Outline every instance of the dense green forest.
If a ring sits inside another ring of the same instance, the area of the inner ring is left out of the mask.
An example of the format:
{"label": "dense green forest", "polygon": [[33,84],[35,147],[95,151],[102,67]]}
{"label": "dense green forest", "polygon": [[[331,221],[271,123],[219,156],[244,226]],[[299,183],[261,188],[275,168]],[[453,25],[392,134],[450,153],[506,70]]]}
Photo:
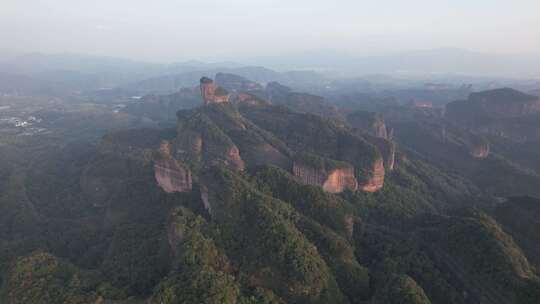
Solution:
{"label": "dense green forest", "polygon": [[[538,158],[523,144],[511,150],[505,140],[491,140],[493,153],[484,159],[474,159],[464,149],[471,141],[466,132],[448,126],[449,139],[441,149],[427,122],[420,120],[414,123],[393,118],[397,148],[394,168],[383,170],[384,184],[379,191],[344,190],[337,193],[324,192],[322,187],[303,183],[291,169],[293,162],[305,165],[324,178],[326,173],[351,167],[359,181],[372,179],[369,168],[384,155],[364,132],[334,119],[294,111],[284,106],[217,104],[177,112],[177,128],[125,128],[103,134],[103,130],[90,128],[95,121],[81,122],[86,128],[72,129],[69,122],[63,123],[64,133],[22,137],[7,135],[0,136],[0,303],[280,303],[405,303],[409,304],[440,303],[506,303],[527,304],[540,303],[539,199],[533,196],[538,193]],[[175,158],[189,169],[190,189],[167,193],[157,181],[156,162]]]}

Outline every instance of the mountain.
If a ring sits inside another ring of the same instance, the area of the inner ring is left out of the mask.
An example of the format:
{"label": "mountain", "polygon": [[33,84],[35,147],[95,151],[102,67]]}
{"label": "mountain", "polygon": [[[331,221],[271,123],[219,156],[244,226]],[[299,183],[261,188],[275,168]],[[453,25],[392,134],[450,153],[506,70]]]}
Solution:
{"label": "mountain", "polygon": [[220,73],[222,74],[215,79],[219,82],[224,75],[227,76],[235,75],[235,77],[241,77],[246,80],[252,81],[257,83],[264,84],[274,81],[297,86],[304,86],[308,84],[319,84],[324,81],[324,77],[318,73],[307,71],[301,71],[279,72],[258,66],[245,66],[247,67],[225,68],[203,69],[174,74],[170,74],[163,76],[153,77],[127,85],[124,87],[138,90],[145,93],[152,92],[156,92],[161,93],[173,91],[183,87],[191,87],[197,85],[200,78],[206,75],[214,75]]}
{"label": "mountain", "polygon": [[[523,134],[535,134],[536,126],[524,120],[522,133],[510,138],[511,134],[494,132],[482,125],[477,128],[469,128],[467,123],[452,118],[466,119],[475,112],[471,109],[462,111],[467,114],[453,116],[452,111],[453,103],[448,105],[446,113],[440,108],[418,108],[407,106],[394,106],[381,109],[388,129],[392,129],[393,139],[411,157],[417,158],[430,163],[444,170],[465,177],[495,195],[502,196],[509,196],[523,194],[538,196],[539,194],[534,185],[540,182],[538,171],[534,169],[539,158],[523,151],[532,151],[533,147],[537,145],[537,141],[522,142]],[[489,124],[503,127],[504,119]],[[480,119],[466,120],[472,123],[481,123]]]}
{"label": "mountain", "polygon": [[[2,70],[6,73],[48,82],[67,86],[64,90],[71,93],[75,91],[83,91],[121,87],[151,78],[180,73],[186,73],[217,68],[227,68],[240,67],[241,65],[231,62],[206,63],[197,61],[192,61],[167,64],[149,63],[119,58],[76,54],[57,54],[28,53],[11,56],[2,62]],[[23,85],[19,90],[25,90]]]}
{"label": "mountain", "polygon": [[[509,149],[513,145],[450,119],[442,107],[388,104],[376,105],[377,112],[356,108],[345,111],[330,107],[316,107],[333,103],[320,96],[299,92],[301,99],[287,97],[294,91],[276,83],[264,86],[249,78],[227,75],[218,82],[204,76],[197,85],[170,95],[143,96],[140,107],[117,113],[104,105],[64,106],[40,111],[52,132],[37,136],[21,136],[0,132],[0,303],[283,303],[435,303],[439,304],[472,303],[537,303],[540,299],[537,240],[537,170],[523,164],[536,162],[535,149]],[[141,116],[155,117],[157,123],[150,129]],[[158,128],[159,123],[171,121],[171,111],[175,116],[167,128]],[[506,95],[496,91],[492,100],[506,99]]]}
{"label": "mountain", "polygon": [[512,89],[505,88],[470,94],[468,101],[456,101],[447,105],[446,110],[448,118],[466,126],[479,132],[505,137],[517,141],[535,141],[539,140],[538,133],[540,125],[537,121],[540,114],[540,98],[536,96],[523,93]]}
{"label": "mountain", "polygon": [[[274,81],[269,82],[266,86],[236,74],[218,72],[215,77],[216,81],[208,79],[208,84],[203,86],[205,95],[215,101],[221,98],[228,101],[230,98],[244,100],[241,102],[253,101],[258,97],[268,101],[275,105],[282,105],[296,111],[324,116],[339,120],[344,120],[343,115],[339,112],[337,107],[323,97],[311,94],[299,92],[295,92],[290,88]],[[201,104],[201,99],[199,87],[192,86],[188,87],[184,87],[175,93],[166,95],[152,94],[145,95],[137,102],[128,103],[126,107],[123,111],[128,113],[158,121],[168,121],[175,120],[174,111],[180,109],[189,109]],[[222,93],[221,97],[216,96],[218,87],[225,89]],[[202,72],[197,72],[184,75],[189,79]],[[159,80],[159,85],[164,84]],[[190,82],[191,80],[187,80],[186,84]]]}
{"label": "mountain", "polygon": [[437,49],[396,52],[383,55],[364,56],[348,53],[332,51],[314,51],[282,55],[274,57],[264,57],[251,60],[262,65],[278,69],[306,69],[329,72],[337,75],[360,76],[358,75],[377,74],[404,75],[410,77],[434,74],[452,74],[474,76],[490,76],[528,78],[537,78],[540,65],[540,57],[535,54],[489,54],[454,48],[441,48]]}

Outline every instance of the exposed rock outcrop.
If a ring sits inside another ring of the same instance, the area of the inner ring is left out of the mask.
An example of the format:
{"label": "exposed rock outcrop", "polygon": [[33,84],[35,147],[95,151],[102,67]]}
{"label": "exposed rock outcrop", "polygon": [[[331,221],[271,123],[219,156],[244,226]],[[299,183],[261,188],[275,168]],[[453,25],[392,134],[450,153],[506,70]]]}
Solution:
{"label": "exposed rock outcrop", "polygon": [[[270,106],[263,107],[241,107],[240,110],[243,115],[256,124],[271,133],[281,140],[293,151],[297,153],[308,152],[323,156],[328,160],[336,160],[340,163],[349,164],[345,166],[328,167],[320,171],[324,177],[324,182],[317,178],[315,184],[322,186],[331,169],[349,167],[354,168],[355,178],[359,179],[358,172],[371,172],[372,164],[378,159],[383,159],[380,151],[361,136],[355,134],[348,128],[334,121],[314,115],[309,115],[292,111],[284,107]],[[318,164],[310,167],[319,170],[322,166]]]}
{"label": "exposed rock outcrop", "polygon": [[358,186],[357,181],[355,177],[353,168],[346,168],[342,169],[336,169],[331,171],[328,175],[322,186],[323,190],[330,193],[340,193],[346,190],[356,191]]}
{"label": "exposed rock outcrop", "polygon": [[191,171],[179,161],[175,159],[171,156],[171,144],[165,140],[160,147],[160,154],[158,158],[154,160],[154,175],[159,186],[167,193],[192,191],[192,180]]}
{"label": "exposed rock outcrop", "polygon": [[373,165],[371,172],[369,172],[369,176],[359,185],[359,189],[365,192],[375,192],[381,189],[384,184],[385,172],[383,159],[377,159]]}
{"label": "exposed rock outcrop", "polygon": [[215,84],[212,79],[206,77],[202,77],[200,81],[200,88],[204,103],[206,105],[214,103],[224,103],[229,102],[230,95],[227,90]]}
{"label": "exposed rock outcrop", "polygon": [[[325,192],[334,193],[340,193],[346,190],[356,191],[358,187],[358,183],[354,175],[354,168],[345,165],[337,167],[329,165],[328,160],[319,159],[322,161],[318,164],[315,164],[315,162],[311,161],[316,156],[306,156],[302,155],[302,160],[299,156],[293,163],[293,175],[302,183],[321,187]],[[307,157],[311,158],[309,161],[304,161]]]}

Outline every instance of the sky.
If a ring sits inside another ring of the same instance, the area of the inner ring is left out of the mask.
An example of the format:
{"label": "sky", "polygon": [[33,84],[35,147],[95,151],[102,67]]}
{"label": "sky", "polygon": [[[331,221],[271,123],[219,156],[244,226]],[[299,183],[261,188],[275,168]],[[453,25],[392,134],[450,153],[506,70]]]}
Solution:
{"label": "sky", "polygon": [[361,55],[371,55],[403,51],[451,47],[489,53],[540,53],[540,0],[379,0],[375,1],[347,0],[140,0],[0,0],[0,48],[26,52],[75,53],[121,57],[156,62],[165,62],[187,60],[235,60],[248,57],[279,55],[317,50],[329,50]]}

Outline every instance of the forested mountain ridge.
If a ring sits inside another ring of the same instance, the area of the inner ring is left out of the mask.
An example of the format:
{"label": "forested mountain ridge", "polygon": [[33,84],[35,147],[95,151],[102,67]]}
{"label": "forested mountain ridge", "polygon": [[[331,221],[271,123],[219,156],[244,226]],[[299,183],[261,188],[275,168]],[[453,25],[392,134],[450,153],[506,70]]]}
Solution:
{"label": "forested mountain ridge", "polygon": [[[176,112],[176,127],[165,129],[133,129],[110,132],[95,146],[80,142],[51,146],[54,138],[40,142],[41,151],[28,139],[1,146],[0,247],[1,284],[0,303],[437,303],[538,303],[540,289],[534,215],[538,200],[526,196],[504,199],[486,185],[485,175],[461,174],[443,165],[445,159],[484,169],[486,176],[497,171],[482,166],[494,156],[475,157],[473,144],[480,135],[444,124],[446,146],[456,150],[452,158],[446,158],[448,151],[434,149],[441,133],[428,128],[435,118],[430,113],[410,114],[423,118],[411,124],[407,113],[380,115],[364,112],[326,117],[298,110],[281,100],[278,105],[254,92],[230,92],[206,80],[201,85],[201,106]],[[181,99],[193,102],[192,90]],[[231,85],[253,86],[242,80]],[[501,167],[516,175],[514,167]],[[513,185],[507,185],[509,191],[520,191]]]}

